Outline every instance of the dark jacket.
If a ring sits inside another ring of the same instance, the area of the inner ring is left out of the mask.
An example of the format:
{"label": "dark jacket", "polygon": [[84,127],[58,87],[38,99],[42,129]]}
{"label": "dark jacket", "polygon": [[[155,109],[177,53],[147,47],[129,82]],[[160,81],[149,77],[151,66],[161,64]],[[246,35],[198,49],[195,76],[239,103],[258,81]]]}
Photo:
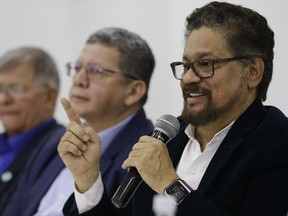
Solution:
{"label": "dark jacket", "polygon": [[52,184],[53,180],[64,167],[63,163],[58,156],[57,147],[61,138],[65,131],[65,127],[55,122],[42,129],[32,141],[16,158],[8,168],[7,170],[13,174],[11,181],[6,182],[0,181],[0,216],[22,216],[22,206],[29,206],[28,199],[28,193],[32,190],[34,186],[40,179],[42,180],[41,191],[37,191],[37,196],[43,196],[44,193],[49,187]]}
{"label": "dark jacket", "polygon": [[[203,177],[197,190],[193,191],[178,207],[177,215],[182,216],[190,215],[197,216],[266,216],[283,216],[287,214],[288,208],[288,119],[281,111],[274,107],[270,106],[263,106],[260,100],[256,100],[235,122],[213,157]],[[153,215],[152,210],[152,200],[155,193],[144,183],[142,183],[132,198],[133,211],[125,215],[143,216],[148,216]],[[167,144],[170,155],[175,167],[178,164],[188,139],[184,131],[187,125],[181,121],[181,128],[179,134]],[[117,214],[111,211],[111,203],[105,193],[100,204],[82,215],[124,215],[126,214]],[[66,203],[64,210],[66,215],[77,215],[73,195]]]}
{"label": "dark jacket", "polygon": [[[144,110],[140,109],[125,126],[114,138],[102,156],[101,161],[101,167],[100,167],[102,179],[104,184],[107,189],[107,193],[112,197],[117,188],[124,177],[126,170],[122,169],[121,165],[128,155],[132,147],[138,140],[140,136],[150,134],[153,129],[153,125],[151,121],[147,119]],[[5,216],[31,216],[36,213],[41,200],[55,179],[64,167],[63,163],[57,152],[55,152],[55,157],[51,162],[46,168],[42,167],[45,170],[36,182],[29,181],[29,187],[26,187],[26,191],[18,193],[20,197],[8,207],[9,211]],[[37,170],[42,162],[43,163],[41,155],[38,159],[33,162],[33,170]],[[20,205],[14,204],[20,200],[25,202]],[[57,150],[58,141],[56,146],[54,146],[54,151]],[[16,205],[19,206],[18,210],[14,209]],[[31,175],[35,175],[37,173],[31,173]],[[126,210],[128,211],[130,204]]]}

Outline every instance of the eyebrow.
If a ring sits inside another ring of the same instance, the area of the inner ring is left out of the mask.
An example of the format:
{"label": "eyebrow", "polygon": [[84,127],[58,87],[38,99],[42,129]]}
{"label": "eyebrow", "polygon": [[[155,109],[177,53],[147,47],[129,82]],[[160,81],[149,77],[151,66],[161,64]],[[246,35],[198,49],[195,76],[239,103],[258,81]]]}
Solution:
{"label": "eyebrow", "polygon": [[[194,58],[195,59],[197,60],[202,59],[207,56],[213,56],[214,54],[210,51],[208,52],[198,52],[193,54]],[[188,62],[192,59],[190,58],[186,55],[183,56],[183,61],[188,61]]]}

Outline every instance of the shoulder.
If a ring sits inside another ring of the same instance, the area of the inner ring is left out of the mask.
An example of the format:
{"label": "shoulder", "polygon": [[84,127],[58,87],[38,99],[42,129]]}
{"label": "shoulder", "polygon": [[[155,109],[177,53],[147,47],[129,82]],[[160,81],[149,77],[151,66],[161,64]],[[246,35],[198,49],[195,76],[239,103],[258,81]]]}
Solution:
{"label": "shoulder", "polygon": [[130,121],[128,123],[125,130],[127,130],[127,128],[132,128],[137,131],[140,131],[140,133],[147,134],[152,133],[153,128],[154,128],[153,124],[151,120],[147,118],[146,114],[143,108],[142,108],[138,111],[137,111]]}

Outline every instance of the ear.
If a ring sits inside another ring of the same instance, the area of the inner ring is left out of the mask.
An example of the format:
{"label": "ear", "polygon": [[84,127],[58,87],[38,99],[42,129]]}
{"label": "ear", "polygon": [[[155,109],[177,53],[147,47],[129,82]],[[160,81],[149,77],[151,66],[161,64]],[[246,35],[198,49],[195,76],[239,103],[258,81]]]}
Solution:
{"label": "ear", "polygon": [[257,88],[257,87],[261,81],[262,80],[265,66],[262,58],[260,57],[257,57],[253,58],[251,63],[250,63],[248,75],[248,84],[249,88],[254,89],[252,88]]}
{"label": "ear", "polygon": [[48,87],[46,93],[46,95],[44,103],[46,103],[46,107],[50,110],[52,109],[53,110],[55,106],[57,97],[58,95],[58,90],[54,88],[50,87]]}
{"label": "ear", "polygon": [[133,105],[131,104],[139,103],[139,102],[144,95],[145,95],[147,91],[147,87],[145,82],[141,80],[135,80],[128,84],[126,94],[125,104],[128,106]]}

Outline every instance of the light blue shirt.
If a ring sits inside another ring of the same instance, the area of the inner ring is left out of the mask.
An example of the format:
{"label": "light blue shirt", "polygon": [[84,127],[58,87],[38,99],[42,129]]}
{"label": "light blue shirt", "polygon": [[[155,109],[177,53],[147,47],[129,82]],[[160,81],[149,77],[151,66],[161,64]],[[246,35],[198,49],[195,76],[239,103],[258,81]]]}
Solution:
{"label": "light blue shirt", "polygon": [[[74,182],[73,177],[70,171],[66,168],[64,168],[57,177],[41,201],[37,212],[34,216],[63,216],[62,209],[66,201],[69,197],[74,191]],[[111,142],[116,136],[128,123],[132,119],[136,113],[134,113],[119,123],[110,128],[104,130],[98,133],[98,134],[101,139],[102,155],[109,146]]]}
{"label": "light blue shirt", "polygon": [[119,123],[110,128],[104,130],[98,133],[99,136],[101,140],[101,144],[102,154],[103,154],[110,144],[111,142],[115,137],[126,125],[134,116],[136,114],[132,114],[125,119]]}

